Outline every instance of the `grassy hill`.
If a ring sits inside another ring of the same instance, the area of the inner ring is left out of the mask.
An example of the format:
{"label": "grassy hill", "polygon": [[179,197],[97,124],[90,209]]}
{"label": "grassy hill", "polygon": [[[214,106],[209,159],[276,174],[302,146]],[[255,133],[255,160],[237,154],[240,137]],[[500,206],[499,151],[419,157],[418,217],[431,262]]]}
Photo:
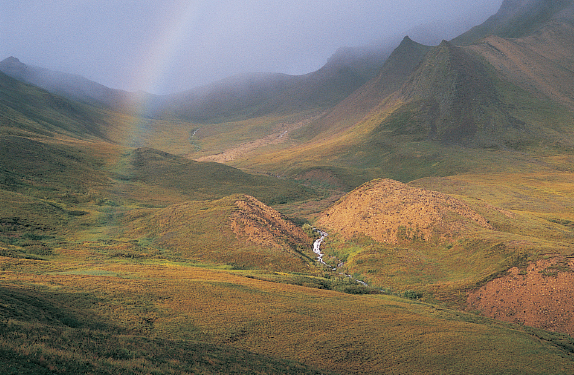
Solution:
{"label": "grassy hill", "polygon": [[133,99],[130,93],[123,91],[109,88],[80,76],[54,71],[24,64],[14,57],[10,57],[0,62],[0,71],[9,76],[18,80],[41,88],[53,94],[77,101],[101,107],[105,107],[117,109],[121,109],[122,105]]}
{"label": "grassy hill", "polygon": [[39,135],[46,136],[63,135],[75,137],[103,137],[105,133],[103,128],[104,122],[100,113],[91,107],[81,104],[47,92],[36,87],[18,81],[0,72],[0,103],[1,109],[0,128],[1,134],[16,135]]}

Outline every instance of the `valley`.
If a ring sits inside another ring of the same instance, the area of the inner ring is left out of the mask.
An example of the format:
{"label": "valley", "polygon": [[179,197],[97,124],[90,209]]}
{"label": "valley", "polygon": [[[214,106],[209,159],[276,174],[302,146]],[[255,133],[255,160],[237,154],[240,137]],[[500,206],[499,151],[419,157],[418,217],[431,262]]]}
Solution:
{"label": "valley", "polygon": [[505,0],[499,12],[485,23],[452,40],[428,47],[405,37],[393,51],[338,52],[321,70],[302,76],[264,73],[234,77],[194,90],[163,96],[114,90],[87,80],[53,75],[51,80],[37,78],[46,71],[10,58],[0,62],[0,357],[6,374],[194,374],[402,374],[574,374],[574,322],[572,313],[574,262],[574,16],[573,1]]}

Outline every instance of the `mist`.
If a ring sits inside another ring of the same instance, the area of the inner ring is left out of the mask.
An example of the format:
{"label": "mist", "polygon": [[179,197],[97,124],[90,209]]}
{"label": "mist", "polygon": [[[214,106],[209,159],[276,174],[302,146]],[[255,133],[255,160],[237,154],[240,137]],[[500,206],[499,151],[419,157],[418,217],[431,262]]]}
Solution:
{"label": "mist", "polygon": [[386,45],[398,41],[406,35],[423,44],[437,44],[443,39],[451,39],[475,25],[480,24],[500,8],[502,0],[449,1],[411,0],[400,2],[382,0],[355,2],[346,0],[290,1],[198,1],[168,0],[160,2],[148,0],[114,1],[63,0],[56,2],[7,0],[0,5],[0,60],[14,55],[24,63],[82,76],[112,88],[161,94],[177,92],[204,85],[237,74],[255,72],[272,72],[298,75],[318,70],[339,47]]}

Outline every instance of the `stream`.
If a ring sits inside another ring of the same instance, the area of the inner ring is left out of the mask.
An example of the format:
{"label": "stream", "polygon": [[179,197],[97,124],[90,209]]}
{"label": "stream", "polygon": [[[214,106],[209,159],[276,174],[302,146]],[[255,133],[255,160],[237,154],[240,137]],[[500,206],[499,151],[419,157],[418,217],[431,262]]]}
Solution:
{"label": "stream", "polygon": [[[317,256],[317,260],[322,264],[328,267],[333,271],[337,271],[337,268],[342,266],[344,263],[339,263],[338,267],[333,267],[325,262],[323,259],[324,253],[321,252],[321,245],[324,240],[328,235],[326,232],[316,229],[314,230],[320,234],[320,238],[314,241],[313,246],[313,251]],[[343,275],[354,280],[356,282],[364,286],[369,286],[366,282],[356,279],[352,276],[348,274],[340,273]]]}

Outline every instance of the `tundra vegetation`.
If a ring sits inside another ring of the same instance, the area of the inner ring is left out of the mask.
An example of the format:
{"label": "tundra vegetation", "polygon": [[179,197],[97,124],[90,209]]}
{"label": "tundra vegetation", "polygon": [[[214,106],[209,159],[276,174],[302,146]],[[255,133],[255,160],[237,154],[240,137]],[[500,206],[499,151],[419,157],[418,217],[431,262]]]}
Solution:
{"label": "tundra vegetation", "polygon": [[[497,16],[458,38],[431,48],[406,38],[392,53],[339,65],[334,57],[322,70],[302,77],[258,74],[239,85],[224,82],[207,89],[167,97],[153,103],[130,97],[72,98],[62,88],[56,95],[0,72],[0,355],[3,373],[182,374],[218,374],[515,373],[574,374],[574,321],[572,317],[574,257],[574,52],[571,1],[505,1]],[[317,263],[313,248],[317,228],[328,232],[321,247],[327,267]],[[143,117],[135,109],[147,103],[156,111]],[[9,58],[0,67],[20,63]]]}

